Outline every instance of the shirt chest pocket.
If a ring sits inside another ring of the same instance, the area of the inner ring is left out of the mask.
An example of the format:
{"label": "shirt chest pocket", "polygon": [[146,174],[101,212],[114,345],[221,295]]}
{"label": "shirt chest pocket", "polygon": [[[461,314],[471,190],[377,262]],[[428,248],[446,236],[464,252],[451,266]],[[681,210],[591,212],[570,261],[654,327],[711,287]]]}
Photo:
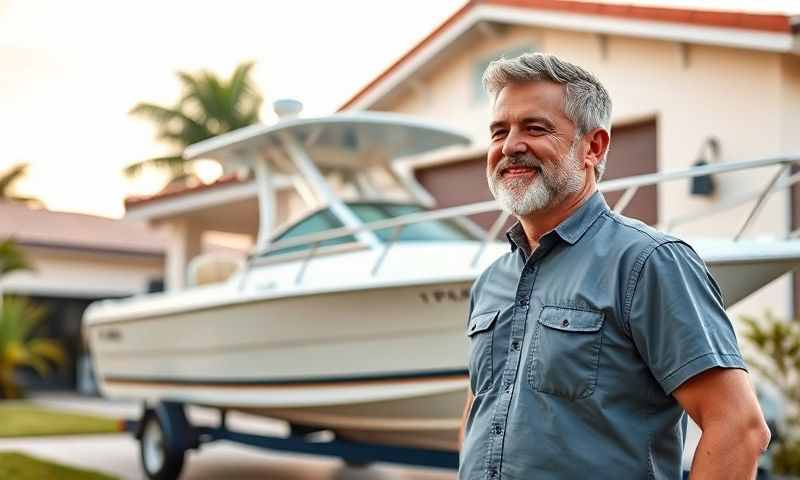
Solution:
{"label": "shirt chest pocket", "polygon": [[493,373],[493,354],[492,356],[494,326],[500,310],[496,310],[471,316],[467,332],[471,344],[469,364],[470,383],[472,391],[475,395],[482,393],[490,387]]}
{"label": "shirt chest pocket", "polygon": [[531,387],[537,391],[571,399],[580,399],[589,397],[594,391],[597,383],[604,317],[602,312],[572,309],[563,307],[545,306],[541,311],[534,335],[533,346],[530,350],[528,380]]}

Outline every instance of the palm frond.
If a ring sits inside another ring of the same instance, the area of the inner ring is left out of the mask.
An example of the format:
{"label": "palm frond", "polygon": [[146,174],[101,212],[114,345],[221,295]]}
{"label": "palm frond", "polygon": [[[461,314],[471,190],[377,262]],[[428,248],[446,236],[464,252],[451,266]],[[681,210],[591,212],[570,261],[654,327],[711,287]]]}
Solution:
{"label": "palm frond", "polygon": [[181,148],[200,140],[187,139],[183,136],[187,133],[202,140],[208,138],[213,135],[207,130],[203,120],[196,119],[186,111],[185,105],[179,104],[171,108],[148,103],[139,103],[128,113],[132,115],[147,118],[153,121],[157,126],[156,136],[158,140],[165,141]]}
{"label": "palm frond", "polygon": [[23,251],[16,243],[13,239],[6,239],[0,243],[0,276],[2,276],[15,271],[32,270],[34,268]]}
{"label": "palm frond", "polygon": [[[143,102],[138,104],[131,109],[130,114],[149,119],[157,125],[156,138],[181,150],[190,145],[226,132],[259,122],[258,113],[263,99],[249,77],[255,63],[245,62],[237,67],[229,79],[222,79],[212,72],[205,70],[194,73],[179,71],[175,73],[182,85],[182,94],[176,104],[170,107]],[[127,177],[139,174],[144,167],[149,165],[169,170],[174,177],[179,177],[190,172],[190,168],[178,155],[145,160],[129,166],[124,170]]]}
{"label": "palm frond", "polygon": [[7,342],[23,342],[30,337],[36,328],[44,318],[48,310],[41,305],[36,304],[23,297],[10,295],[3,298],[2,309],[0,312],[0,327],[2,330],[2,335]]}
{"label": "palm frond", "polygon": [[185,114],[179,110],[145,102],[142,102],[135,105],[129,112],[129,115],[145,117],[158,122],[165,122],[177,118],[183,117]]}
{"label": "palm frond", "polygon": [[176,155],[169,155],[171,156],[156,157],[131,164],[125,167],[124,172],[125,176],[132,177],[140,174],[143,169],[150,167],[160,169],[166,169],[173,171],[177,168],[184,168],[185,160],[183,157]]}
{"label": "palm frond", "polygon": [[63,365],[66,361],[66,353],[59,343],[51,339],[35,338],[28,342],[28,350],[36,357],[44,359],[57,365]]}
{"label": "palm frond", "polygon": [[26,366],[33,368],[40,376],[46,376],[51,372],[51,364],[59,365],[64,363],[65,354],[61,348],[55,341],[36,337],[36,330],[46,313],[46,309],[22,297],[10,296],[4,299],[0,313],[0,386],[7,397],[17,395],[20,389],[15,384],[14,372],[17,368]]}
{"label": "palm frond", "polygon": [[30,207],[37,208],[44,208],[45,204],[39,198],[28,196],[12,194],[5,198],[14,202],[25,204]]}
{"label": "palm frond", "polygon": [[34,355],[29,350],[25,349],[20,351],[20,355],[14,363],[17,368],[22,367],[30,367],[41,377],[45,377],[50,373],[51,367],[43,358]]}
{"label": "palm frond", "polygon": [[258,97],[258,94],[253,91],[253,87],[249,77],[250,72],[255,65],[252,61],[241,64],[237,67],[232,75],[228,85],[229,86],[230,98],[234,103],[239,99],[246,95],[255,93]]}
{"label": "palm frond", "polygon": [[26,174],[29,165],[25,163],[17,164],[11,167],[7,172],[0,174],[0,198],[6,198],[10,197],[10,189],[12,185]]}

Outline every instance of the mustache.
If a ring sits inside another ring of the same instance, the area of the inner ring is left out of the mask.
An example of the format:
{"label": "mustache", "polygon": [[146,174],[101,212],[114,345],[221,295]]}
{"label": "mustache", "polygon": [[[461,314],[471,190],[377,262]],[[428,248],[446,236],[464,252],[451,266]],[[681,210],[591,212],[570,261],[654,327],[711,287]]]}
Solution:
{"label": "mustache", "polygon": [[504,156],[498,163],[495,168],[495,175],[502,175],[506,169],[513,167],[523,167],[542,170],[542,163],[533,155],[529,153],[521,153],[510,156]]}

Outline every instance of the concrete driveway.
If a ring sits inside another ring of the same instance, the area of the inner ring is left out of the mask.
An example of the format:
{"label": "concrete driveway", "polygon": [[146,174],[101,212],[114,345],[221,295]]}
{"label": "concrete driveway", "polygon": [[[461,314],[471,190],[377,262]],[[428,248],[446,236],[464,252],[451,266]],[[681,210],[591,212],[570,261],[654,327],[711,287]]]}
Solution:
{"label": "concrete driveway", "polygon": [[[189,452],[181,479],[187,480],[237,479],[304,480],[455,480],[455,472],[443,470],[411,468],[380,464],[364,468],[350,468],[337,459],[312,456],[277,453],[226,442],[218,442],[203,446],[201,450]],[[139,462],[138,443],[128,434],[108,434],[33,438],[0,439],[0,451],[17,451],[63,464],[92,469],[127,479],[144,479]],[[134,403],[110,402],[100,399],[63,395],[57,396],[48,395],[33,398],[34,403],[50,408],[111,416],[119,418],[138,418],[140,406]],[[278,435],[286,430],[282,423],[245,415],[231,414],[228,420],[230,428],[255,433]],[[188,413],[193,423],[215,424],[217,411],[193,407]]]}

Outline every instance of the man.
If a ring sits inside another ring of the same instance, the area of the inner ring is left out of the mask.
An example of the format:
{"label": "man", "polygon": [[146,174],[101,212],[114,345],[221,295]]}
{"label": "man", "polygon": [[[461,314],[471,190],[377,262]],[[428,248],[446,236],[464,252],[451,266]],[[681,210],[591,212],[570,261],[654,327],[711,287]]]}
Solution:
{"label": "man", "polygon": [[597,187],[610,143],[611,102],[607,91],[590,72],[551,55],[528,54],[491,63],[483,77],[493,103],[486,177],[495,198],[519,220],[507,233],[511,249],[478,277],[472,290],[467,334],[471,340],[469,396],[464,417],[465,430],[459,475],[460,479],[681,479],[681,459],[687,411],[703,431],[692,466],[692,479],[753,479],[758,457],[769,441],[769,434],[741,358],[733,329],[724,311],[720,290],[697,254],[686,243],[610,211]]}

